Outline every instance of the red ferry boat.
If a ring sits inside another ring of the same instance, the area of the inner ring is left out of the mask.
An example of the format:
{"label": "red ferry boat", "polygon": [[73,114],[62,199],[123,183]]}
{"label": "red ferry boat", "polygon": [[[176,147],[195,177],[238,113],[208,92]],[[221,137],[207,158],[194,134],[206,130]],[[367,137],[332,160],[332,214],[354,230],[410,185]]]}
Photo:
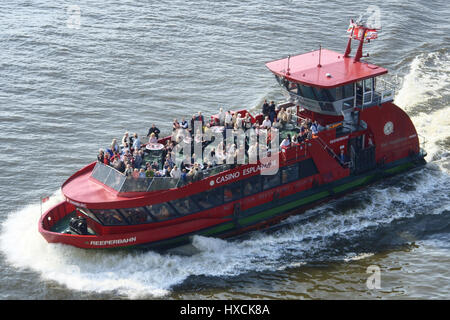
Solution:
{"label": "red ferry boat", "polygon": [[[324,49],[269,62],[265,65],[273,73],[288,101],[278,106],[295,110],[294,118],[280,130],[280,135],[299,132],[303,122],[314,123],[321,129],[305,139],[278,149],[276,153],[279,169],[272,175],[262,175],[262,162],[232,165],[220,165],[203,171],[200,178],[190,183],[181,183],[180,179],[156,177],[136,179],[100,162],[93,162],[72,175],[61,187],[65,199],[42,214],[39,223],[39,231],[48,242],[66,244],[82,248],[104,248],[141,247],[159,249],[179,246],[190,242],[194,235],[226,238],[274,225],[291,215],[304,213],[305,209],[378,180],[425,164],[425,152],[420,146],[419,137],[412,122],[406,113],[393,103],[394,89],[382,76],[388,73],[386,69],[361,60],[363,43],[376,37],[376,31],[354,22],[349,29],[351,34],[344,54]],[[251,124],[263,124],[264,114],[251,116]],[[356,56],[350,56],[352,39],[359,41]],[[248,110],[238,110],[239,115],[245,116]],[[210,120],[215,123],[218,115],[213,115]],[[158,142],[164,143],[171,137],[165,137]]]}

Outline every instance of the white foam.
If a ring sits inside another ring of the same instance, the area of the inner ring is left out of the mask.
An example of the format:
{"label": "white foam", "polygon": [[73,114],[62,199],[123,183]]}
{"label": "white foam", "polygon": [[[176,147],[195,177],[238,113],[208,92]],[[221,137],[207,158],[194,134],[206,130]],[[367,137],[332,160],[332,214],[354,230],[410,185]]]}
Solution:
{"label": "white foam", "polygon": [[[425,148],[428,154],[426,161],[436,160],[444,157],[448,158],[450,150],[444,150],[439,143],[449,137],[450,133],[450,106],[448,105],[450,90],[450,52],[431,52],[429,53],[423,53],[415,57],[411,63],[409,72],[404,77],[402,86],[395,98],[395,103],[408,112],[414,109],[412,120],[419,135],[426,139]],[[437,105],[429,105],[430,100]]]}
{"label": "white foam", "polygon": [[403,78],[402,85],[395,98],[395,103],[404,109],[407,110],[419,104],[424,103],[433,98],[441,98],[445,94],[449,94],[448,90],[450,86],[450,53],[433,52],[429,53],[423,53],[415,57],[412,62],[408,74]]}
{"label": "white foam", "polygon": [[350,255],[349,257],[345,258],[344,259],[345,262],[357,261],[365,259],[370,257],[374,255],[374,253],[361,253],[354,255]]}

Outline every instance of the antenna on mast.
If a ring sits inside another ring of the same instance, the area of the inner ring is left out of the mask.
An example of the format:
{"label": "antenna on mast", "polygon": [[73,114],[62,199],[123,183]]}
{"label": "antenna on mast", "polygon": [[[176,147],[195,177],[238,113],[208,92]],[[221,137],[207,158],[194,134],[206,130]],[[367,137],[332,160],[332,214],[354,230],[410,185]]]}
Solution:
{"label": "antenna on mast", "polygon": [[288,55],[287,64],[287,70],[286,75],[290,75],[290,70],[289,66],[290,60],[290,55]]}
{"label": "antenna on mast", "polygon": [[358,62],[362,56],[362,51],[364,42],[370,42],[370,40],[378,39],[378,28],[370,28],[363,22],[359,18],[356,23],[351,18],[350,24],[347,30],[350,34],[346,49],[343,57],[349,57],[351,50],[351,43],[352,39],[359,40],[360,42],[356,53],[354,58],[354,62]]}
{"label": "antenna on mast", "polygon": [[319,44],[319,62],[317,66],[317,67],[321,68],[319,67],[322,67],[321,62],[321,44]]}

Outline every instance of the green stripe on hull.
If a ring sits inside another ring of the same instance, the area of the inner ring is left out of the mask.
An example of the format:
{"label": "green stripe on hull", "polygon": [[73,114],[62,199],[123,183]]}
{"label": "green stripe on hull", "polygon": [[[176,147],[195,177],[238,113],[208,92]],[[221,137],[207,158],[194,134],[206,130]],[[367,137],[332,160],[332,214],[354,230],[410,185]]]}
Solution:
{"label": "green stripe on hull", "polygon": [[208,236],[216,234],[219,234],[225,231],[235,228],[235,224],[233,223],[227,223],[225,224],[217,226],[219,227],[215,227],[212,229],[208,230],[205,232],[200,233],[200,235],[204,236]]}
{"label": "green stripe on hull", "polygon": [[385,170],[385,172],[391,174],[398,173],[402,171],[406,170],[414,166],[414,164],[410,162],[404,164],[393,168]]}
{"label": "green stripe on hull", "polygon": [[249,217],[243,218],[238,220],[239,224],[246,225],[251,224],[260,220],[264,220],[268,218],[276,215],[285,211],[307,204],[318,200],[326,197],[331,194],[327,190],[322,192],[318,193],[302,199],[285,204],[262,212]]}
{"label": "green stripe on hull", "polygon": [[370,176],[364,177],[356,180],[352,182],[344,184],[340,186],[333,188],[333,192],[338,193],[349,189],[355,187],[366,184],[367,183],[375,176],[372,175]]}

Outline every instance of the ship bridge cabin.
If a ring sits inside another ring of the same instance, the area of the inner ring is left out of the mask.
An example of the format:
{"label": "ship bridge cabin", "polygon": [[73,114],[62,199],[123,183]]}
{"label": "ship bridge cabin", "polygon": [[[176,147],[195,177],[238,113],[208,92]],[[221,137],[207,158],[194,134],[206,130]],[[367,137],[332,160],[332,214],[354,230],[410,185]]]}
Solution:
{"label": "ship bridge cabin", "polygon": [[380,77],[387,73],[387,69],[362,61],[357,61],[351,57],[346,57],[340,53],[325,49],[315,51],[266,63],[269,70],[273,72],[285,96],[292,102],[297,104],[302,108],[321,116],[324,125],[343,119],[345,127],[356,131],[357,116],[359,110],[377,105],[393,100],[394,94],[393,86]]}

